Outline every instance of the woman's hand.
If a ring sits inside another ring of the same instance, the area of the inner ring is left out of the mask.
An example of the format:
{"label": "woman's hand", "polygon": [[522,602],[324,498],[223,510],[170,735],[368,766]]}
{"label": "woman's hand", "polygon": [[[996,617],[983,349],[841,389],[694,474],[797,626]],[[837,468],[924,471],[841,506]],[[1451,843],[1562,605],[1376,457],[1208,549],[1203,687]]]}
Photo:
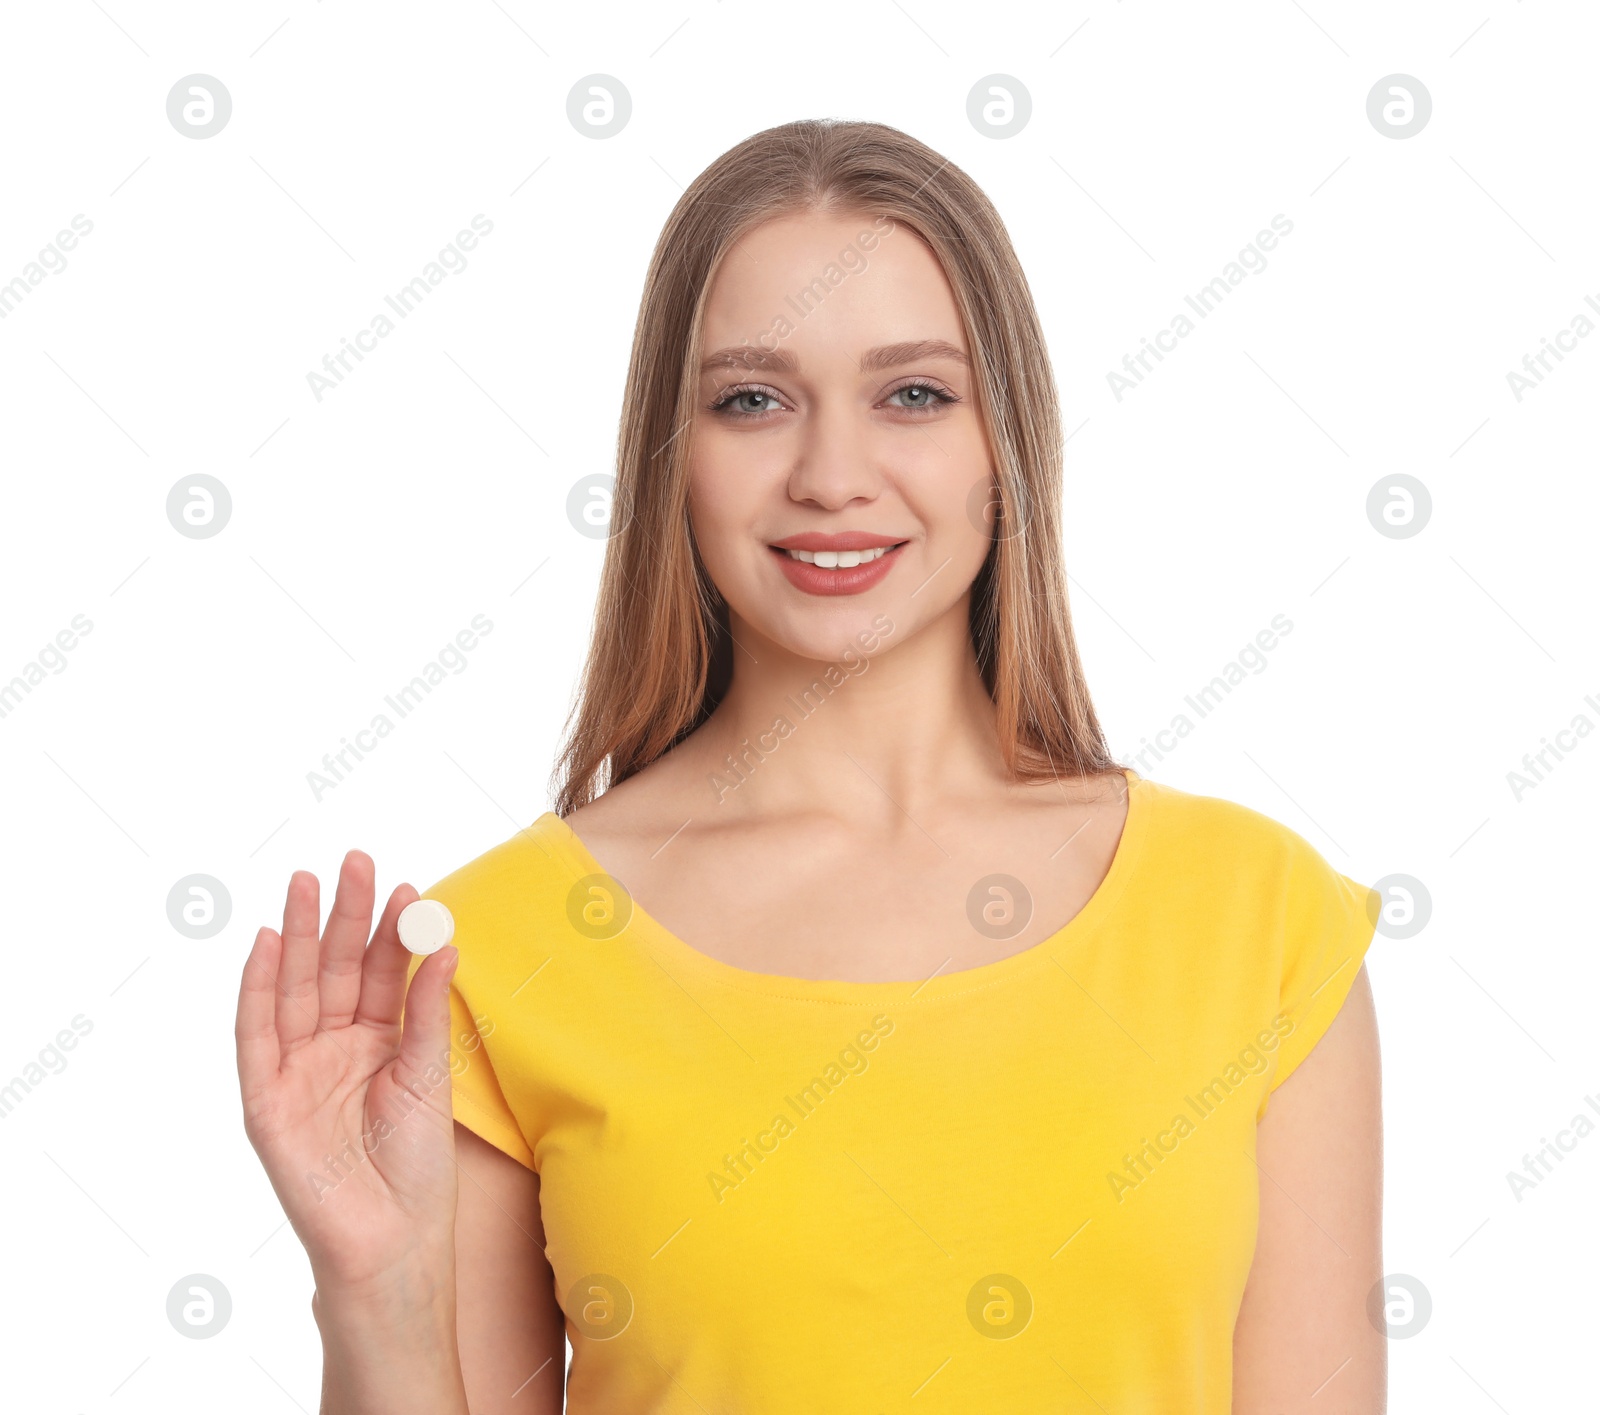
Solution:
{"label": "woman's hand", "polygon": [[281,935],[266,926],[259,931],[243,972],[235,1033],[246,1132],[310,1260],[320,1289],[372,1294],[406,1274],[412,1286],[420,1269],[443,1284],[453,1282],[453,1245],[457,1187],[449,1061],[449,981],[458,955],[450,946],[420,965],[407,992],[406,977],[411,955],[398,938],[397,915],[418,893],[404,883],[395,890],[368,945],[374,899],[374,865],[369,856],[352,850],[344,860],[329,921],[319,940],[319,884],[314,874],[297,870],[289,882]]}

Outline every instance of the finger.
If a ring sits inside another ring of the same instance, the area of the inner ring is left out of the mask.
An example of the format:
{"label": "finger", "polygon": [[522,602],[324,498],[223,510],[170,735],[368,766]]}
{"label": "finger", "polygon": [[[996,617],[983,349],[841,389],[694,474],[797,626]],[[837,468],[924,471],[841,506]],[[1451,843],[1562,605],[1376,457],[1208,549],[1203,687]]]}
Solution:
{"label": "finger", "polygon": [[357,1020],[388,1029],[397,1028],[400,1024],[406,989],[406,977],[413,956],[398,938],[398,918],[401,911],[419,896],[411,885],[403,883],[393,891],[363,960]]}
{"label": "finger", "polygon": [[280,1050],[275,1018],[277,973],[281,948],[278,934],[264,926],[259,930],[244,967],[236,1014],[235,1037],[242,1098],[247,1101],[276,1078],[280,1063]]}
{"label": "finger", "polygon": [[318,982],[319,936],[319,884],[315,874],[301,870],[293,873],[288,887],[284,912],[275,1014],[280,1047],[286,1050],[310,1037],[316,1030],[319,1018]]}
{"label": "finger", "polygon": [[344,856],[331,912],[321,940],[318,982],[320,1023],[323,1029],[348,1026],[356,1010],[361,987],[363,960],[372,924],[375,866],[369,855],[353,849]]}
{"label": "finger", "polygon": [[435,1065],[448,1073],[450,1024],[449,985],[460,955],[453,945],[448,945],[424,961],[413,976],[406,995],[400,1056],[400,1076],[417,1076]]}

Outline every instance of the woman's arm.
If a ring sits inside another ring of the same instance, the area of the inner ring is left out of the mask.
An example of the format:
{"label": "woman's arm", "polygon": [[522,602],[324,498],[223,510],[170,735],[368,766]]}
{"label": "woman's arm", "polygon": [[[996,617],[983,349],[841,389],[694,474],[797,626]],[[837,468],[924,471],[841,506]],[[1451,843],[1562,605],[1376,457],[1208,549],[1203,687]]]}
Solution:
{"label": "woman's arm", "polygon": [[564,1404],[565,1364],[565,1319],[555,1297],[553,1274],[544,1252],[545,1238],[540,1214],[538,1175],[457,1122],[455,1126],[456,1156],[460,1167],[456,1222],[457,1325],[461,1370],[472,1415],[561,1415]]}
{"label": "woman's arm", "polygon": [[1367,1319],[1367,1295],[1382,1276],[1381,1231],[1382,1165],[1381,1100],[1377,1027],[1367,970],[1364,964],[1332,1025],[1295,1072],[1277,1090],[1258,1130],[1260,1225],[1256,1251],[1235,1328],[1233,1415],[1383,1415],[1386,1410],[1386,1339]]}

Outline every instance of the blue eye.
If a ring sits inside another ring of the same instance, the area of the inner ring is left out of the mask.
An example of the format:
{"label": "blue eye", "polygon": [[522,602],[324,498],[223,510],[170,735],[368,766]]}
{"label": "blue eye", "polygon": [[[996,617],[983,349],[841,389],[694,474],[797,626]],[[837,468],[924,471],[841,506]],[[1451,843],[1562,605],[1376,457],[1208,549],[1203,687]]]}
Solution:
{"label": "blue eye", "polygon": [[753,387],[744,387],[729,390],[709,406],[710,411],[723,413],[736,418],[749,418],[758,417],[772,409],[762,406],[748,406],[749,400],[777,405],[777,395],[763,388]]}
{"label": "blue eye", "polygon": [[[754,420],[782,407],[779,395],[764,386],[746,385],[727,389],[714,401],[707,406],[709,411],[736,420]],[[890,392],[884,400],[890,405],[914,414],[924,414],[961,401],[958,396],[929,381],[912,379]]]}
{"label": "blue eye", "polygon": [[945,404],[949,404],[957,401],[956,397],[929,383],[921,382],[912,382],[901,386],[889,395],[891,400],[898,398],[902,395],[914,395],[906,401],[896,405],[908,411],[920,412]]}

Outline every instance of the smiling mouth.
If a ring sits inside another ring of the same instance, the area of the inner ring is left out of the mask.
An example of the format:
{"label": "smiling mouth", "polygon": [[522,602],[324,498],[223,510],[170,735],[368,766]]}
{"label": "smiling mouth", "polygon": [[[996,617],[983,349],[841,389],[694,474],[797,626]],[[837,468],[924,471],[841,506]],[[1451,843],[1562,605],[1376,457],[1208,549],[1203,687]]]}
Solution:
{"label": "smiling mouth", "polygon": [[907,542],[902,541],[890,545],[878,546],[860,550],[817,551],[771,547],[777,552],[797,561],[824,569],[849,569],[872,563]]}

